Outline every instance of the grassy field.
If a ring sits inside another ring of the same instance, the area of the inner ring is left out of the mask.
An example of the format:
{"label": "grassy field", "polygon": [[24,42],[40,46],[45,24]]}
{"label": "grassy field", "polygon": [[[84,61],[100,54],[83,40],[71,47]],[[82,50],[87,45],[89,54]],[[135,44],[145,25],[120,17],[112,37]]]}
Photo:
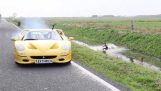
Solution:
{"label": "grassy field", "polygon": [[91,69],[93,69],[104,76],[111,79],[116,82],[128,88],[133,91],[160,91],[161,89],[161,74],[150,70],[148,70],[138,65],[134,64],[126,63],[117,59],[112,58],[108,57],[107,56],[103,54],[98,52],[94,52],[94,51],[76,44],[73,44],[73,55],[75,60],[76,60],[83,65],[88,67]]}
{"label": "grassy field", "polygon": [[61,27],[63,28],[64,26],[68,27],[66,26],[73,28],[85,28],[89,29],[104,30],[111,29],[116,30],[127,31],[131,31],[131,21],[133,21],[134,29],[133,33],[134,32],[149,33],[161,33],[161,19],[159,20],[154,19],[156,20],[145,19],[147,20],[143,19],[144,20],[139,19],[127,18],[123,19],[121,18],[116,19],[118,18],[111,18],[113,19],[109,18],[48,18],[50,19],[45,19],[47,20],[49,24],[56,23]]}
{"label": "grassy field", "polygon": [[[149,20],[144,20],[122,19],[118,19],[98,18],[54,18],[52,19],[46,19],[50,25],[54,23],[58,24],[57,25],[56,28],[62,28],[68,36],[72,36],[76,38],[76,40],[80,40],[89,44],[93,44],[93,45],[97,44],[102,44],[105,42],[109,42],[113,43],[117,45],[123,46],[128,48],[131,49],[131,50],[125,53],[125,55],[139,59],[144,58],[144,60],[150,63],[158,66],[161,67],[161,33],[161,20],[153,20],[147,19]],[[133,20],[134,28],[134,29],[132,32],[131,27],[131,20]]]}

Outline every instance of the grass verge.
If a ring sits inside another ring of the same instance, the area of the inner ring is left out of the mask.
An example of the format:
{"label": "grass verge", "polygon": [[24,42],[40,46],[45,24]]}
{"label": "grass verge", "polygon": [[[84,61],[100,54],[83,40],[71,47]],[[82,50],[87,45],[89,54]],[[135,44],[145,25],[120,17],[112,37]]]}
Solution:
{"label": "grass verge", "polygon": [[[68,36],[72,36],[79,40],[80,40],[88,44],[103,44],[105,42],[109,42],[122,46],[126,47],[132,50],[131,51],[131,52],[135,52],[130,54],[139,53],[148,56],[149,58],[146,57],[148,59],[144,60],[148,62],[151,64],[156,65],[157,63],[157,66],[161,67],[161,49],[160,51],[161,47],[159,44],[161,43],[161,35],[157,34],[142,34],[131,32],[119,32],[115,30],[105,30],[101,31],[86,29],[69,29],[71,30],[66,30],[65,32]],[[140,55],[129,55],[137,59],[141,57],[145,57]],[[154,60],[156,59],[151,60],[151,58],[156,58],[160,60]]]}
{"label": "grass verge", "polygon": [[133,91],[161,91],[161,74],[157,72],[146,69],[138,65],[134,64],[126,63],[117,59],[112,58],[108,57],[105,55],[101,53],[97,52],[94,51],[76,44],[73,44],[73,58],[75,59],[81,64],[85,66],[89,67],[89,68],[94,70],[106,77],[113,80],[113,81],[117,82],[122,85],[126,87],[131,89]]}

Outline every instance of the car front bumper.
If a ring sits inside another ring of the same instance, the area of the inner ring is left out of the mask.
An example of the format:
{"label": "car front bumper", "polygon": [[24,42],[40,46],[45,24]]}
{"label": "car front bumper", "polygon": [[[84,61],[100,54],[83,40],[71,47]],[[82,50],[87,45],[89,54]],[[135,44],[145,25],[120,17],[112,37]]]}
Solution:
{"label": "car front bumper", "polygon": [[55,52],[41,53],[30,53],[30,55],[24,54],[26,55],[21,56],[23,55],[19,55],[21,54],[17,52],[14,53],[15,62],[19,64],[37,64],[34,62],[38,59],[48,59],[52,60],[52,63],[66,63],[70,62],[72,57],[71,52],[72,51],[65,51],[61,52]]}

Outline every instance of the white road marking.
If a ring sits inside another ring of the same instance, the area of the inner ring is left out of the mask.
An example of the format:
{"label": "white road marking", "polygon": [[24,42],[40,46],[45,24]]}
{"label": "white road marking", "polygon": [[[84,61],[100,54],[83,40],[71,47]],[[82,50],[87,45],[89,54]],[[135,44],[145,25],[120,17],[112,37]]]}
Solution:
{"label": "white road marking", "polygon": [[84,68],[76,63],[72,61],[71,63],[73,63],[71,64],[75,66],[90,76],[94,79],[101,83],[109,88],[114,91],[121,91],[115,87],[102,79],[97,76]]}

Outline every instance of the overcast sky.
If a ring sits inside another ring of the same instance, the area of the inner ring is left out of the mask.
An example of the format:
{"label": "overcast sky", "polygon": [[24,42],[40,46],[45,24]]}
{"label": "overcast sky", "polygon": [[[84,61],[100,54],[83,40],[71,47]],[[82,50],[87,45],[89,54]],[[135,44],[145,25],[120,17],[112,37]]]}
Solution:
{"label": "overcast sky", "polygon": [[150,15],[161,14],[161,0],[0,0],[0,13],[4,16],[11,16],[14,14],[12,13],[17,13],[18,16],[29,16],[33,17],[38,16],[47,16],[52,17],[50,16],[57,17],[67,17],[82,16],[101,15],[119,15],[126,16],[145,15]]}

